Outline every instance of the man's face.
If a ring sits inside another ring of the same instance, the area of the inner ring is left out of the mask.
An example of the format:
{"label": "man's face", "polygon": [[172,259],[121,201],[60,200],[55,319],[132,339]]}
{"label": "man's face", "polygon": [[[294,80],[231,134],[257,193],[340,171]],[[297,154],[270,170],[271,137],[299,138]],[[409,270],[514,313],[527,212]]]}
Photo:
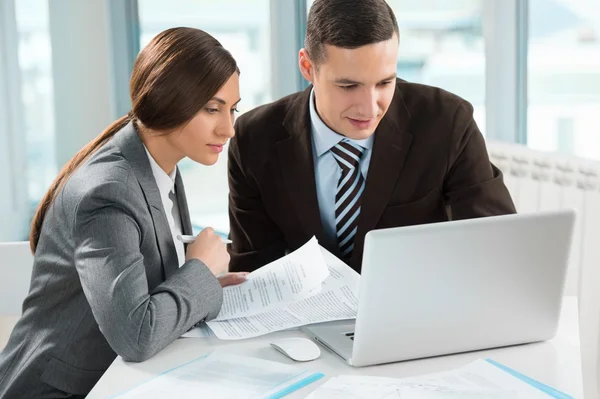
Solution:
{"label": "man's face", "polygon": [[365,139],[372,135],[386,112],[394,96],[398,47],[398,38],[396,34],[389,40],[353,49],[346,49],[325,44],[325,59],[317,67],[308,60],[308,55],[304,52],[305,60],[303,61],[301,52],[300,66],[304,77],[313,84],[317,111],[320,117],[327,126],[336,132],[352,139]]}

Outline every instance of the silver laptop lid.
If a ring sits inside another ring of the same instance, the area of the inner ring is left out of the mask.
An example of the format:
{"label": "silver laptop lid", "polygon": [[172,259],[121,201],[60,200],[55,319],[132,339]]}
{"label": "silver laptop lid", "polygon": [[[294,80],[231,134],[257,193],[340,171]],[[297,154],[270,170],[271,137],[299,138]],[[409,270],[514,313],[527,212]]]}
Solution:
{"label": "silver laptop lid", "polygon": [[359,295],[359,303],[351,364],[361,366],[412,359],[551,339],[556,333],[575,215],[571,210],[502,216],[371,231],[366,235]]}

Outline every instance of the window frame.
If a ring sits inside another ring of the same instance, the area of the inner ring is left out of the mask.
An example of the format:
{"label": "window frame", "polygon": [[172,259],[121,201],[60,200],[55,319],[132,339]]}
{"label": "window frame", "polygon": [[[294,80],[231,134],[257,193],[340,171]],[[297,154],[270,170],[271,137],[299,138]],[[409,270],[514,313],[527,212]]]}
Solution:
{"label": "window frame", "polygon": [[30,208],[28,200],[25,141],[25,128],[21,90],[21,75],[18,50],[19,36],[16,17],[15,0],[0,1],[0,184],[3,188],[4,195],[0,196],[0,207],[3,223],[0,223],[0,241],[25,240],[29,229]]}

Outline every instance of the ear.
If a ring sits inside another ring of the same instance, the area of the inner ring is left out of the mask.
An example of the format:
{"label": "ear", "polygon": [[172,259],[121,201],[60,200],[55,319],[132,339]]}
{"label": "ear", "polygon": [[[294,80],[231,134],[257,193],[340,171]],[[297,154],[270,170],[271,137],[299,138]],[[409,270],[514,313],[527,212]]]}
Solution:
{"label": "ear", "polygon": [[313,83],[315,69],[306,49],[302,48],[299,52],[299,58],[298,56],[299,64],[299,68],[304,78],[309,82]]}

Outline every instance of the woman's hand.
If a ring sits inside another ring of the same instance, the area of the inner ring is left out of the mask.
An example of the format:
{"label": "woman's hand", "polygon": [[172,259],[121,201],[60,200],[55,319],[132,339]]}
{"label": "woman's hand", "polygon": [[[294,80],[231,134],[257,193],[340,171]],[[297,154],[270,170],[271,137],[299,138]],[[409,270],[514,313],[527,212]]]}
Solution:
{"label": "woman's hand", "polygon": [[246,276],[250,273],[246,272],[238,272],[236,273],[225,273],[218,277],[219,282],[220,282],[222,287],[225,287],[231,285],[236,285],[246,281]]}
{"label": "woman's hand", "polygon": [[206,228],[199,233],[196,239],[193,243],[188,244],[186,255],[186,260],[197,259],[203,262],[212,272],[216,276],[227,272],[230,258],[225,245],[220,237],[216,234],[212,228]]}

